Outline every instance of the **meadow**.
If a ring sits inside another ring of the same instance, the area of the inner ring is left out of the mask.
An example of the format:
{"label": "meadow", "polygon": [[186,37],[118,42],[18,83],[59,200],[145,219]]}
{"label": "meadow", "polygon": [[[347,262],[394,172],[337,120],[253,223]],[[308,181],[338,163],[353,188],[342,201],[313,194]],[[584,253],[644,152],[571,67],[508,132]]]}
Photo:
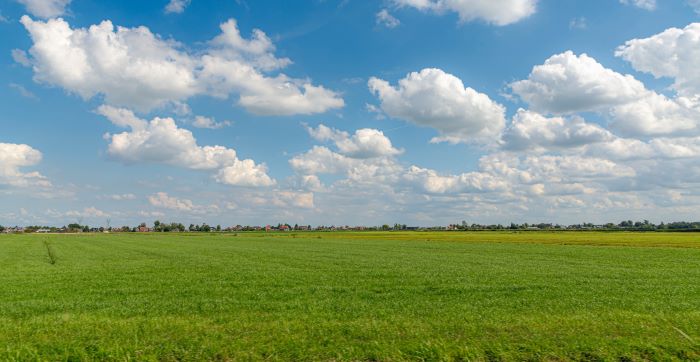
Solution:
{"label": "meadow", "polygon": [[546,360],[627,361],[650,360],[700,360],[700,235],[695,233],[507,232],[291,232],[287,233],[0,235],[0,360],[20,361],[235,360],[353,361]]}

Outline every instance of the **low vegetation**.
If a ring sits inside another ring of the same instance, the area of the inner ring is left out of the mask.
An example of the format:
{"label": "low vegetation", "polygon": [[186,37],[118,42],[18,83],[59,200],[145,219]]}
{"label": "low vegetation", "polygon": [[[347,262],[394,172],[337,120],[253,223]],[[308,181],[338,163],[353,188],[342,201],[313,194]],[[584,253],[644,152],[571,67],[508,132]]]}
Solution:
{"label": "low vegetation", "polygon": [[51,235],[15,234],[0,237],[0,360],[300,360],[360,361],[365,360],[700,360],[700,239],[693,233],[511,232],[356,232],[79,234]]}

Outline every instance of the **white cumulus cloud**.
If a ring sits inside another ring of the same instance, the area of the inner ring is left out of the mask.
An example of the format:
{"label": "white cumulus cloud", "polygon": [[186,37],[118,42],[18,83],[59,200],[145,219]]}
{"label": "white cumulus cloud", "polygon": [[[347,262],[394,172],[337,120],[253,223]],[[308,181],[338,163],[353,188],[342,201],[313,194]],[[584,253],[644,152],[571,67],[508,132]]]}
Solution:
{"label": "white cumulus cloud", "polygon": [[66,10],[66,7],[70,4],[71,0],[16,0],[20,3],[24,5],[29,13],[35,16],[43,18],[51,18],[59,16],[65,14]]}
{"label": "white cumulus cloud", "polygon": [[357,129],[353,135],[351,135],[344,131],[333,129],[322,124],[315,128],[307,128],[310,135],[315,139],[322,142],[329,141],[334,142],[340,153],[346,156],[354,158],[369,158],[385,156],[391,156],[400,154],[404,151],[394,148],[390,139],[384,135],[382,131],[375,129]]}
{"label": "white cumulus cloud", "polygon": [[166,5],[165,9],[164,9],[166,13],[182,13],[189,4],[191,0],[170,0],[170,2]]}
{"label": "white cumulus cloud", "polygon": [[62,216],[66,217],[90,218],[96,218],[109,217],[110,214],[94,207],[87,207],[80,211],[76,210],[68,211]]}
{"label": "white cumulus cloud", "polygon": [[604,67],[593,58],[583,54],[579,56],[570,51],[552,56],[544,64],[535,66],[527,79],[510,83],[510,88],[534,110],[546,114],[569,114],[588,111],[598,112],[609,119],[611,127],[622,134],[634,136],[667,135],[676,135],[685,132],[697,133],[700,120],[700,107],[695,99],[684,97],[670,98],[650,90],[631,75],[624,75]]}
{"label": "white cumulus cloud", "polygon": [[112,200],[116,201],[135,200],[137,196],[131,193],[127,193],[125,194],[118,194],[106,195],[105,197]]}
{"label": "white cumulus cloud", "polygon": [[174,120],[170,118],[155,118],[149,122],[138,118],[130,111],[103,105],[98,108],[97,112],[105,116],[114,124],[121,127],[129,127],[132,131],[105,136],[110,142],[107,154],[126,163],[159,163],[199,170],[218,170],[215,179],[221,183],[240,186],[271,186],[276,182],[266,174],[266,165],[258,164],[249,159],[239,160],[235,150],[221,146],[199,146],[192,133],[188,130],[177,127]]}
{"label": "white cumulus cloud", "polygon": [[46,177],[37,172],[22,172],[21,168],[33,166],[37,165],[42,159],[41,152],[25,144],[0,143],[0,185],[4,184],[17,187],[29,187],[33,186],[46,188],[52,186]]}
{"label": "white cumulus cloud", "polygon": [[593,58],[585,54],[577,55],[570,50],[563,53],[551,56],[544,64],[535,66],[527,79],[514,82],[510,84],[511,90],[538,112],[559,114],[606,109],[616,105],[627,103],[636,99],[645,94],[646,90],[643,84],[630,75],[623,75],[604,67]]}
{"label": "white cumulus cloud", "polygon": [[623,134],[635,136],[652,136],[697,134],[700,123],[700,105],[686,98],[671,99],[665,96],[650,91],[644,96],[631,102],[612,108],[611,112],[611,127]]}
{"label": "white cumulus cloud", "polygon": [[660,33],[647,38],[633,39],[628,41],[617,49],[615,55],[629,62],[638,71],[649,73],[657,77],[669,77],[674,79],[673,87],[680,95],[689,96],[697,96],[700,92],[700,70],[697,66],[700,62],[700,23],[693,23],[683,28],[670,28]]}
{"label": "white cumulus cloud", "polygon": [[458,14],[461,22],[466,22],[476,20],[481,20],[496,25],[502,26],[514,23],[526,18],[535,13],[536,9],[537,0],[502,0],[498,1],[490,0],[393,0],[394,4],[401,7],[412,7],[422,11],[428,11],[440,14],[447,12],[454,12]]}
{"label": "white cumulus cloud", "polygon": [[220,129],[226,127],[231,126],[232,122],[228,121],[224,121],[218,122],[212,118],[201,116],[196,116],[192,124],[193,126],[198,128],[213,129]]}
{"label": "white cumulus cloud", "polygon": [[369,89],[380,99],[382,110],[389,116],[406,120],[417,125],[436,129],[440,135],[432,140],[436,142],[444,142],[488,143],[498,138],[505,125],[505,108],[492,100],[486,95],[464,85],[460,79],[439,69],[429,68],[416,72],[412,72],[398,82],[396,88],[384,80],[373,77],[368,82]]}
{"label": "white cumulus cloud", "polygon": [[181,199],[174,197],[170,196],[164,192],[159,192],[155,194],[148,197],[148,200],[151,205],[156,207],[161,208],[180,211],[193,211],[196,207],[191,200],[185,199]]}
{"label": "white cumulus cloud", "polygon": [[254,30],[251,39],[243,39],[234,19],[221,24],[221,34],[207,42],[203,51],[190,53],[174,40],[166,40],[143,26],[132,28],[115,26],[108,20],[86,28],[73,28],[63,19],[53,19],[43,22],[23,16],[21,20],[33,40],[33,45],[29,51],[36,81],[59,86],[86,99],[101,95],[108,104],[130,108],[145,112],[164,106],[180,107],[188,98],[199,95],[208,95],[224,99],[238,94],[238,103],[252,113],[263,115],[284,115],[320,113],[345,105],[337,93],[303,79],[291,78],[282,73],[268,74],[290,64],[290,59],[274,57],[274,44],[261,30]]}
{"label": "white cumulus cloud", "polygon": [[441,175],[434,170],[411,166],[407,171],[404,176],[406,180],[417,183],[422,189],[429,193],[443,194],[444,193],[474,193],[504,190],[508,189],[508,183],[504,179],[490,174],[479,172],[470,172],[457,175]]}
{"label": "white cumulus cloud", "polygon": [[503,134],[504,148],[514,150],[546,150],[572,148],[612,140],[614,137],[611,132],[597,125],[585,122],[582,118],[574,117],[567,119],[560,117],[553,117],[549,118],[532,111],[520,109],[513,118],[513,122]]}

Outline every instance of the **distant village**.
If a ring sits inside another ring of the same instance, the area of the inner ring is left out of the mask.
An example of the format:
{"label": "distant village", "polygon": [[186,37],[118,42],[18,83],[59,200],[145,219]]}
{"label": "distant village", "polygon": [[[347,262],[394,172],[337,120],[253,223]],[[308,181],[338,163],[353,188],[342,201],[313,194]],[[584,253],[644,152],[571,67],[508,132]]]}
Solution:
{"label": "distant village", "polygon": [[216,232],[262,232],[319,231],[327,232],[338,231],[509,231],[577,231],[700,231],[700,222],[675,222],[655,224],[647,220],[635,222],[629,220],[616,223],[597,224],[589,223],[563,225],[548,223],[530,224],[526,223],[520,224],[513,223],[509,225],[495,224],[488,225],[475,223],[469,224],[465,221],[459,224],[450,224],[446,226],[410,226],[402,224],[371,226],[321,225],[317,226],[281,223],[276,225],[254,226],[245,226],[239,225],[224,227],[220,225],[212,226],[205,224],[191,224],[187,227],[181,223],[163,223],[156,221],[151,225],[142,222],[139,226],[105,227],[96,227],[74,223],[61,227],[39,226],[0,226],[0,233],[143,233],[166,232],[203,232],[207,233]]}

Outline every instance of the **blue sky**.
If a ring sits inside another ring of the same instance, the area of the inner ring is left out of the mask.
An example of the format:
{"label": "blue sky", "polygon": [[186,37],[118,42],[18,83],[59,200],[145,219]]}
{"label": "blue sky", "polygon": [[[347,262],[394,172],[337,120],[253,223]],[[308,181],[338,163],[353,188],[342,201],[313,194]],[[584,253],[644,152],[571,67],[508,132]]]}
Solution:
{"label": "blue sky", "polygon": [[600,1],[507,0],[488,2],[469,0],[178,1],[7,0],[0,3],[0,224],[61,225],[79,220],[95,225],[129,225],[156,220],[229,225],[287,222],[305,224],[375,224],[401,222],[420,226],[465,221],[478,223],[615,221],[630,218],[670,221],[696,218],[700,173],[700,74],[693,64],[700,64],[699,2],[695,1],[612,0]]}

